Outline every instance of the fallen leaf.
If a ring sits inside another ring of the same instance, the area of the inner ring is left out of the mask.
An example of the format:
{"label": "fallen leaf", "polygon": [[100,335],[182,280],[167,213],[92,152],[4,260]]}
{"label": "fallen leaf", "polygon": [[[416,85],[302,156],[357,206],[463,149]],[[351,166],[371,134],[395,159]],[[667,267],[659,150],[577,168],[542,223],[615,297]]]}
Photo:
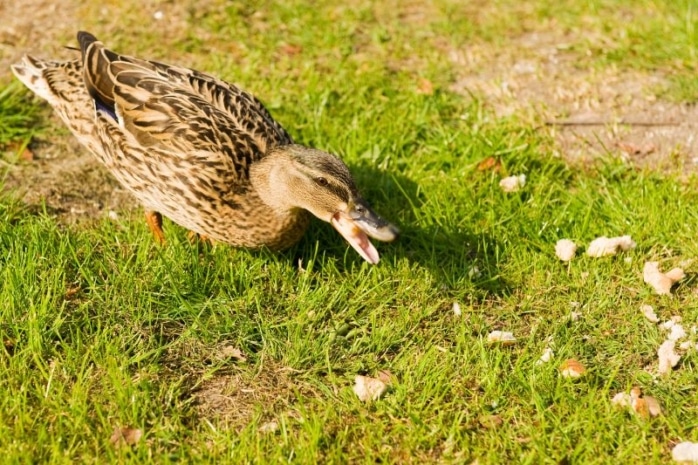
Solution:
{"label": "fallen leaf", "polygon": [[588,256],[597,258],[605,256],[614,255],[620,250],[625,251],[636,247],[636,243],[632,240],[630,235],[610,238],[604,236],[594,239],[590,244],[586,252]]}
{"label": "fallen leaf", "polygon": [[488,343],[499,343],[503,345],[510,345],[516,343],[516,338],[514,337],[512,332],[508,332],[496,330],[488,334],[487,339]]}
{"label": "fallen leaf", "polygon": [[659,364],[658,371],[661,374],[665,374],[671,371],[671,369],[677,365],[680,359],[680,355],[675,352],[675,341],[671,340],[666,340],[660,347],[657,352],[659,360]]}
{"label": "fallen leaf", "polygon": [[494,157],[490,156],[480,161],[477,166],[477,171],[485,171],[492,170],[498,172],[501,168],[501,164],[499,160]]}
{"label": "fallen leaf", "polygon": [[247,360],[247,358],[241,350],[231,345],[224,345],[219,351],[217,355],[220,360],[235,359],[243,362]]}
{"label": "fallen leaf", "polygon": [[19,156],[20,159],[26,161],[33,161],[35,157],[33,151],[32,151],[28,148],[24,148],[20,155]]}
{"label": "fallen leaf", "polygon": [[281,52],[289,56],[293,56],[297,55],[302,52],[302,47],[299,45],[287,44],[283,44],[280,48]]}
{"label": "fallen leaf", "polygon": [[560,367],[560,371],[563,377],[576,379],[582,376],[586,371],[586,369],[582,363],[575,359],[567,359],[562,363]]}
{"label": "fallen leaf", "polygon": [[77,294],[80,290],[80,286],[72,286],[66,290],[64,297],[67,300],[69,300]]}
{"label": "fallen leaf", "polygon": [[646,262],[643,269],[643,276],[644,282],[652,286],[658,295],[669,295],[673,285],[685,277],[684,271],[680,268],[675,268],[665,274],[660,272],[658,262]]}
{"label": "fallen leaf", "polygon": [[656,146],[652,143],[648,143],[641,145],[630,143],[619,142],[617,145],[621,150],[629,155],[646,155],[650,154],[656,150]]}
{"label": "fallen leaf", "polygon": [[257,430],[261,433],[272,433],[276,432],[279,428],[279,424],[276,420],[272,420],[262,424]]}
{"label": "fallen leaf", "polygon": [[516,192],[525,186],[526,182],[526,175],[524,174],[506,177],[502,179],[499,184],[502,190],[507,193]]}
{"label": "fallen leaf", "polygon": [[642,305],[640,309],[647,320],[653,323],[657,323],[660,321],[658,317],[654,311],[653,307],[649,305]]}
{"label": "fallen leaf", "polygon": [[139,442],[142,436],[142,430],[130,427],[115,427],[112,434],[110,438],[110,442],[116,446],[120,446],[125,445],[133,446]]}
{"label": "fallen leaf", "polygon": [[369,377],[360,375],[355,376],[355,383],[353,390],[359,399],[364,402],[377,400],[386,392],[388,385],[379,379]]}
{"label": "fallen leaf", "polygon": [[484,415],[478,418],[478,422],[479,422],[481,426],[487,429],[492,429],[500,427],[503,423],[503,418],[498,415],[495,414],[491,415]]}
{"label": "fallen leaf", "polygon": [[576,253],[577,248],[576,244],[572,241],[568,239],[562,239],[556,242],[555,248],[555,252],[557,257],[561,260],[566,262],[572,260]]}
{"label": "fallen leaf", "polygon": [[425,78],[421,78],[418,80],[417,87],[417,92],[421,94],[428,95],[433,95],[434,93],[434,88],[433,83],[429,80]]}
{"label": "fallen leaf", "polygon": [[686,442],[682,442],[674,446],[672,450],[672,457],[674,461],[681,462],[694,463],[698,463],[698,443]]}

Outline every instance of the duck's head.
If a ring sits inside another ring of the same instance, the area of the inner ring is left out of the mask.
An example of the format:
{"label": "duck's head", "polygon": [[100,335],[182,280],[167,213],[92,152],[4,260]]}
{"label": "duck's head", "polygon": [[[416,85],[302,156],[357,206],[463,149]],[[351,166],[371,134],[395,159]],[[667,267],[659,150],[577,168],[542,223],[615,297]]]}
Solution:
{"label": "duck's head", "polygon": [[272,149],[265,158],[252,165],[251,172],[252,182],[263,201],[278,211],[285,211],[301,208],[310,212],[318,218],[331,224],[365,260],[373,264],[378,263],[379,255],[368,236],[381,241],[393,241],[398,235],[398,229],[375,213],[360,195],[347,166],[336,156],[322,151],[297,145],[287,145]]}

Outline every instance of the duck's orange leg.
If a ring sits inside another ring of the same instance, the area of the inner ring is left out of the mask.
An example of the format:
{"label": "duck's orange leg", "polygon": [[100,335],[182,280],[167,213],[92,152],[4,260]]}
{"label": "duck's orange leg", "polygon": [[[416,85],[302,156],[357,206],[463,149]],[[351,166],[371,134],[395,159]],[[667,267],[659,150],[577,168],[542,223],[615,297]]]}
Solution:
{"label": "duck's orange leg", "polygon": [[162,227],[162,218],[161,214],[155,211],[146,211],[145,214],[147,224],[155,239],[159,244],[164,245],[166,241]]}

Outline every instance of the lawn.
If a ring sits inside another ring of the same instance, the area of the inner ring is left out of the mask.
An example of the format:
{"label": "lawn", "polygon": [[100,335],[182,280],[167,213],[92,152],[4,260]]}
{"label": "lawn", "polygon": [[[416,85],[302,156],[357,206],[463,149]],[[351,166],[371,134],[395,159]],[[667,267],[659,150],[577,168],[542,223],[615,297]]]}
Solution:
{"label": "lawn", "polygon": [[[229,2],[206,0],[183,7],[124,1],[75,8],[80,24],[119,52],[203,69],[254,92],[298,142],[337,153],[348,163],[364,196],[403,232],[397,243],[377,245],[382,260],[375,267],[364,262],[329,225],[315,221],[302,241],[287,252],[249,251],[188,241],[186,231],[166,222],[167,246],[155,243],[135,205],[72,222],[48,204],[27,204],[9,188],[0,197],[0,403],[0,447],[5,463],[532,463],[668,463],[675,443],[698,440],[698,395],[696,387],[698,304],[697,263],[698,189],[690,159],[677,142],[661,169],[622,157],[615,148],[583,162],[566,157],[547,122],[556,111],[540,116],[520,107],[506,114],[496,111],[483,94],[453,85],[464,76],[453,53],[486,52],[479,67],[498,56],[518,53],[521,38],[533,34],[558,38],[570,70],[662,76],[662,84],[646,88],[658,103],[681,105],[697,101],[698,11],[690,0],[501,1],[369,2]],[[40,156],[53,141],[70,137],[44,103],[34,98],[0,72],[0,175],[36,162],[21,157],[26,146]],[[651,305],[662,322],[680,316],[690,344],[671,373],[658,374],[657,350],[668,332],[642,315],[641,305]],[[659,261],[662,271],[681,265],[688,275],[666,296],[659,296],[642,280],[645,261]],[[635,386],[661,403],[663,414],[648,419],[612,404],[612,397]],[[352,390],[356,375],[375,376],[386,369],[392,375],[389,390],[376,402],[361,402]],[[586,256],[583,250],[595,237],[628,234],[637,247],[603,259]],[[566,264],[555,257],[555,242],[566,237],[580,245],[576,258]],[[563,377],[559,368],[566,359],[578,359],[588,370],[579,380]],[[526,174],[527,183],[519,192],[505,193],[498,184],[504,176]],[[512,331],[517,341],[509,345],[487,342],[493,330]],[[537,363],[548,346],[554,354],[549,362]]]}

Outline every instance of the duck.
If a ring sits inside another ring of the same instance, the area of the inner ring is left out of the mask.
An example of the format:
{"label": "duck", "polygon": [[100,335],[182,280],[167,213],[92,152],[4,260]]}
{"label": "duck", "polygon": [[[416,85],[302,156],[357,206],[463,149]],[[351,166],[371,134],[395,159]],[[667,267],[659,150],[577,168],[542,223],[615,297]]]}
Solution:
{"label": "duck", "polygon": [[399,229],[374,211],[360,194],[349,168],[338,156],[321,150],[297,144],[255,96],[239,87],[201,71],[115,53],[90,33],[81,30],[77,35],[81,57],[66,61],[43,60],[27,55],[11,67],[15,76],[36,95],[47,102],[80,143],[100,161],[117,181],[144,207],[147,224],[157,242],[166,243],[161,221],[164,216],[199,237],[241,248],[283,250],[298,242],[307,230],[313,216],[332,225],[367,263],[377,264],[380,256],[369,238],[389,243],[398,237]]}

